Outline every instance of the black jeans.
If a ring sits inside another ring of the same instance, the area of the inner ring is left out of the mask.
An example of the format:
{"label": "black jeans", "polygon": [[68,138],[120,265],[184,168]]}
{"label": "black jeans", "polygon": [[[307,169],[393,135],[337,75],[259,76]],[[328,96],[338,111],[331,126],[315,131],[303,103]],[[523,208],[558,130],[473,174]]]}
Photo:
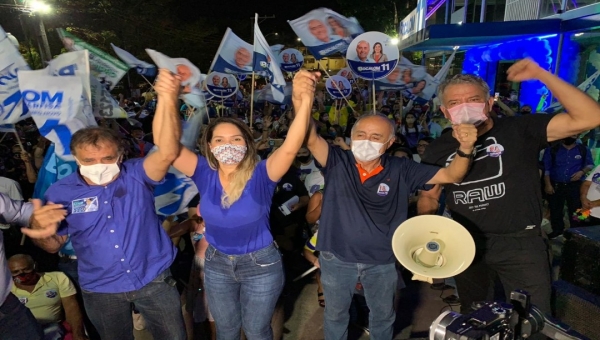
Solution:
{"label": "black jeans", "polygon": [[564,219],[564,205],[567,204],[568,216],[570,223],[570,227],[573,228],[578,226],[577,222],[571,218],[577,209],[581,208],[580,193],[581,181],[576,182],[562,183],[552,182],[554,190],[554,194],[546,196],[549,204],[551,224],[553,230],[552,235],[559,235],[563,233],[565,227],[563,217]]}
{"label": "black jeans", "polygon": [[460,292],[461,308],[461,313],[470,313],[472,302],[493,301],[496,278],[500,281],[508,301],[509,293],[516,289],[522,289],[530,293],[532,303],[545,313],[551,315],[551,273],[550,268],[549,245],[546,238],[542,236],[535,236],[534,229],[523,234],[534,234],[530,236],[489,236],[485,242],[485,247],[478,249],[473,263],[462,273],[456,276],[457,287]]}
{"label": "black jeans", "polygon": [[8,296],[4,302],[0,302],[0,340],[34,340],[43,338],[43,333],[40,326],[28,308],[23,304],[10,292]]}

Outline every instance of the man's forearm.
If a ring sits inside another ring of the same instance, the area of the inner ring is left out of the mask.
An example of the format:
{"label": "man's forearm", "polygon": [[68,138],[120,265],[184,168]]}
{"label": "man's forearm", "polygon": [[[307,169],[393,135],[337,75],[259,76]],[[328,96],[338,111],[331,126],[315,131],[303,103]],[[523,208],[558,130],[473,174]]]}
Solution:
{"label": "man's forearm", "polygon": [[552,184],[550,178],[550,176],[549,175],[545,175],[544,178],[544,182],[546,186],[551,186]]}
{"label": "man's forearm", "polygon": [[81,338],[85,338],[85,332],[82,314],[78,303],[75,301],[66,306],[63,306],[65,310],[65,314],[66,320],[71,327],[73,334],[77,339]]}
{"label": "man's forearm", "polygon": [[439,208],[439,201],[431,197],[426,197],[420,196],[417,202],[417,211],[418,215],[431,215],[436,214]]}
{"label": "man's forearm", "polygon": [[154,141],[161,153],[168,157],[175,159],[179,154],[181,133],[181,123],[176,109],[177,99],[174,99],[166,97],[160,97],[157,103],[157,113],[153,121]]}
{"label": "man's forearm", "polygon": [[589,189],[591,185],[591,181],[585,181],[581,184],[580,191],[580,197],[582,200],[586,198],[587,198],[587,194]]}
{"label": "man's forearm", "polygon": [[33,184],[34,183],[37,181],[37,174],[31,162],[27,162],[25,163],[26,169],[26,174],[29,182]]}
{"label": "man's forearm", "polygon": [[542,71],[538,79],[547,86],[552,94],[563,106],[568,115],[580,122],[584,123],[591,128],[600,125],[600,106],[597,102],[584,92],[573,86],[547,71]]}
{"label": "man's forearm", "polygon": [[450,164],[445,168],[449,178],[451,179],[451,183],[457,183],[461,181],[466,175],[470,167],[472,162],[472,158],[463,157],[456,155]]}
{"label": "man's forearm", "polygon": [[57,253],[62,247],[64,243],[62,241],[62,237],[57,235],[50,236],[52,237],[41,239],[32,239],[33,243],[38,247],[44,250],[49,253]]}

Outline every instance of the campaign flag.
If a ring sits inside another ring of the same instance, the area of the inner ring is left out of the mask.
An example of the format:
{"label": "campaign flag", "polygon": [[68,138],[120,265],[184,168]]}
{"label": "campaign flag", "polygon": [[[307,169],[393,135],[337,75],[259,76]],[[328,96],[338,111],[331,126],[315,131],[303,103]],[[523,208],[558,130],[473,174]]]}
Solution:
{"label": "campaign flag", "polygon": [[80,39],[63,29],[58,29],[57,31],[64,46],[68,51],[72,51],[89,50],[89,55],[90,71],[108,90],[112,90],[114,87],[121,79],[125,75],[129,68],[127,65],[116,58],[94,46]]}
{"label": "campaign flag", "polygon": [[99,80],[93,76],[90,76],[91,100],[91,104],[94,116],[100,118],[112,118],[114,119],[127,118],[127,112],[120,106],[118,101],[113,97],[103,84],[101,84]]}
{"label": "campaign flag", "polygon": [[118,47],[111,43],[112,48],[119,58],[127,64],[130,68],[134,68],[138,74],[145,76],[151,77],[155,77],[157,73],[157,70],[155,65],[146,62],[138,59],[128,52]]}
{"label": "campaign flag", "polygon": [[14,124],[4,124],[0,125],[0,132],[7,133],[12,133],[16,132],[16,130]]}
{"label": "campaign flag", "polygon": [[38,128],[41,135],[55,143],[57,155],[67,161],[74,160],[69,147],[72,135],[81,128],[97,125],[91,111],[84,109],[86,102],[83,92],[81,78],[70,76],[59,77],[52,76],[48,68],[43,70],[31,71],[19,71],[19,86],[25,103]]}
{"label": "campaign flag", "polygon": [[304,58],[302,54],[299,50],[290,48],[280,51],[278,60],[281,66],[282,70],[289,72],[295,72],[301,69],[304,62]]}
{"label": "campaign flag", "polygon": [[315,58],[319,60],[325,57],[339,52],[345,54],[350,44],[354,38],[364,32],[363,29],[355,18],[347,18],[327,8],[320,8],[314,10],[299,18],[288,22],[294,31]]}
{"label": "campaign flag", "polygon": [[159,68],[167,69],[181,77],[181,85],[184,89],[183,93],[189,93],[192,87],[199,83],[201,75],[201,71],[186,58],[171,58],[157,51],[150,49],[146,49],[146,51]]}
{"label": "campaign flag", "polygon": [[259,73],[265,74],[271,86],[273,99],[278,102],[283,102],[285,94],[284,95],[284,90],[286,83],[279,64],[278,59],[271,50],[258,25],[258,14],[255,15],[254,34],[254,53],[253,70]]}
{"label": "campaign flag", "polygon": [[244,41],[232,32],[231,28],[227,28],[210,68],[210,71],[235,74],[251,74],[253,70],[253,64],[252,62],[254,49],[252,45]]}
{"label": "campaign flag", "polygon": [[276,104],[287,105],[291,105],[292,103],[291,96],[292,98],[292,83],[288,83],[284,90],[284,96],[283,100],[276,100],[273,94],[272,85],[268,84],[264,87],[262,89],[258,89],[254,91],[254,103],[262,103],[267,102]]}
{"label": "campaign flag", "polygon": [[41,168],[38,173],[37,180],[34,189],[33,198],[43,199],[45,192],[52,184],[65,177],[77,171],[77,164],[73,161],[65,161],[56,155],[55,145],[54,143],[50,145],[47,151]]}
{"label": "campaign flag", "polygon": [[183,123],[181,140],[181,144],[190,150],[194,150],[196,148],[197,140],[199,136],[202,124],[206,110],[196,110],[188,119],[188,120]]}
{"label": "campaign flag", "polygon": [[236,77],[233,75],[217,72],[211,72],[207,77],[205,81],[207,90],[213,97],[220,98],[227,98],[233,96],[238,90],[238,83]]}
{"label": "campaign flag", "polygon": [[26,106],[24,105],[19,88],[17,74],[19,70],[31,70],[22,56],[3,30],[0,26],[0,124],[13,124],[30,117]]}
{"label": "campaign flag", "polygon": [[279,55],[284,48],[286,46],[282,44],[278,44],[270,46],[271,51],[276,55]]}
{"label": "campaign flag", "polygon": [[351,85],[347,78],[341,76],[335,75],[328,78],[325,85],[326,89],[331,96],[336,99],[341,99],[349,96],[352,90]]}
{"label": "campaign flag", "polygon": [[91,103],[90,72],[89,57],[89,53],[86,49],[81,51],[75,51],[61,54],[47,64],[51,75],[56,76],[75,76],[80,77],[83,88],[83,94],[89,103]]}
{"label": "campaign flag", "polygon": [[430,100],[436,93],[439,85],[446,77],[455,55],[454,52],[448,59],[440,71],[434,77],[428,74],[424,66],[416,65],[412,64],[408,59],[401,57],[399,62],[395,69],[388,75],[384,78],[375,81],[375,85],[376,91],[397,90],[402,91],[402,95],[419,104],[423,104]]}

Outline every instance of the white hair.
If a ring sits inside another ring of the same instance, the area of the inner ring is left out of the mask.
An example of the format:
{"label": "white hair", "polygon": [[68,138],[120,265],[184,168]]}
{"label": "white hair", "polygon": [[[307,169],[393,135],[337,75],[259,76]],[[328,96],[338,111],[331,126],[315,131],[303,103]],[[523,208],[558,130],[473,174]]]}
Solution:
{"label": "white hair", "polygon": [[457,74],[441,83],[438,88],[438,96],[441,103],[443,103],[443,95],[445,90],[449,86],[460,84],[471,84],[480,87],[484,93],[486,102],[490,97],[490,90],[489,86],[484,79],[478,76],[470,74]]}

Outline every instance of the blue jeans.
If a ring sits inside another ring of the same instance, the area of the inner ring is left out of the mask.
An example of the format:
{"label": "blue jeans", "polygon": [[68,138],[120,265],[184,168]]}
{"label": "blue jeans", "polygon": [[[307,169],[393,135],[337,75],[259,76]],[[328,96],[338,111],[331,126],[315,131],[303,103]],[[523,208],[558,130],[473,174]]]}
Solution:
{"label": "blue jeans", "polygon": [[248,340],[263,339],[273,340],[273,333],[271,327],[271,321],[277,301],[283,289],[285,280],[281,256],[275,245],[272,244],[264,248],[251,253],[240,255],[227,255],[217,250],[211,245],[207,248],[205,258],[205,286],[210,312],[215,320],[217,331],[217,339],[224,340],[239,339],[242,327]]}
{"label": "blue jeans", "polygon": [[121,340],[134,340],[131,303],[135,303],[136,308],[146,320],[147,326],[154,339],[184,340],[186,335],[179,294],[176,287],[168,284],[163,280],[170,275],[170,271],[166,270],[150,283],[138,290],[124,293],[96,293],[82,290],[83,299],[86,311],[89,317],[102,339]]}
{"label": "blue jeans", "polygon": [[397,286],[398,277],[394,263],[389,264],[377,265],[344,262],[339,259],[331,252],[321,251],[319,258],[321,269],[321,279],[326,303],[324,321],[325,340],[341,340],[348,338],[349,311],[356,284],[359,280],[363,287],[365,297],[369,311],[369,322],[370,340],[391,340],[393,336],[393,325],[395,320],[394,301],[394,296]]}
{"label": "blue jeans", "polygon": [[39,340],[43,339],[43,333],[41,327],[28,308],[23,305],[11,292],[9,294],[5,301],[0,303],[0,340]]}

